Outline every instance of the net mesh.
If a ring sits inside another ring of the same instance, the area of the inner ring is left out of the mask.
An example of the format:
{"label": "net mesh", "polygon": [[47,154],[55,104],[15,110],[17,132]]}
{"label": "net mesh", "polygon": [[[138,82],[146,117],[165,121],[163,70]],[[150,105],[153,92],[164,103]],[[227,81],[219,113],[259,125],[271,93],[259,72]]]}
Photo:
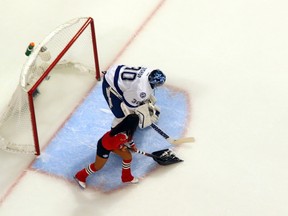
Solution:
{"label": "net mesh", "polygon": [[88,93],[95,84],[95,77],[99,78],[98,60],[96,48],[96,42],[93,29],[93,19],[84,17],[72,20],[58,27],[45,38],[42,42],[37,45],[29,56],[22,69],[19,83],[9,103],[1,113],[0,120],[0,149],[15,152],[39,154],[37,147],[40,143],[40,148],[48,142],[67,119]]}

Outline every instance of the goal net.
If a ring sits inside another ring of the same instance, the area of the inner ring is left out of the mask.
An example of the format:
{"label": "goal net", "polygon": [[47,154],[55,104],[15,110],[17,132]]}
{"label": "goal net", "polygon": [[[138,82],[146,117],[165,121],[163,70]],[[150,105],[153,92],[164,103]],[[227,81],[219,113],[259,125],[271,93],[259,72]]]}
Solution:
{"label": "goal net", "polygon": [[48,143],[53,138],[55,134],[86,96],[100,78],[96,40],[93,19],[89,16],[72,20],[60,26],[50,33],[42,42],[37,45],[29,56],[21,71],[20,80],[18,85],[8,104],[0,114],[0,149],[13,152],[28,153],[39,155],[41,147]]}

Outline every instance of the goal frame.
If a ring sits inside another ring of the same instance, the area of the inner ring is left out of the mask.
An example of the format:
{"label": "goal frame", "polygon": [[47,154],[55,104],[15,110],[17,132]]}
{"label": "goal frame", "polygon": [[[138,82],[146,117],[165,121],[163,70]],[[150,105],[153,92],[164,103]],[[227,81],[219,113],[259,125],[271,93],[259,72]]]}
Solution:
{"label": "goal frame", "polygon": [[100,81],[100,71],[98,55],[97,47],[95,30],[94,21],[92,17],[88,17],[87,21],[85,22],[79,30],[69,42],[65,47],[58,55],[55,59],[49,66],[46,70],[40,77],[28,92],[28,98],[30,114],[32,127],[33,136],[35,148],[35,155],[39,156],[40,154],[40,149],[38,133],[36,119],[35,109],[34,105],[33,94],[44,79],[48,76],[51,71],[61,59],[69,49],[85,30],[87,27],[88,29],[90,25],[91,31],[92,45],[94,57],[94,61],[96,73],[96,80]]}

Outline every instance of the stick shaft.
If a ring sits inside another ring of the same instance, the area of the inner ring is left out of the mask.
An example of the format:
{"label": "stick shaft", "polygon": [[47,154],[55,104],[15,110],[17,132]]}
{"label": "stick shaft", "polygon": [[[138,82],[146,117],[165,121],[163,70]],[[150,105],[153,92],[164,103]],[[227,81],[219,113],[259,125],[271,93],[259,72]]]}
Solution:
{"label": "stick shaft", "polygon": [[194,142],[194,138],[193,137],[189,137],[177,139],[175,139],[171,137],[155,124],[153,123],[152,122],[151,127],[163,137],[171,144],[176,145],[188,142]]}
{"label": "stick shaft", "polygon": [[153,123],[152,122],[151,127],[163,137],[168,140],[170,137],[169,135],[165,133],[162,129],[157,126],[157,125]]}

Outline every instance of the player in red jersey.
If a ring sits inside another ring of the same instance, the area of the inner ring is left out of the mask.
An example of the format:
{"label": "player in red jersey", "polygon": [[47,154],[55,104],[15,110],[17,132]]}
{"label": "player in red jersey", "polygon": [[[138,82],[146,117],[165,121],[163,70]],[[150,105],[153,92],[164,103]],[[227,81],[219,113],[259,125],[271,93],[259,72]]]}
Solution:
{"label": "player in red jersey", "polygon": [[122,122],[112,129],[104,134],[99,140],[97,146],[97,152],[95,162],[92,163],[87,167],[77,172],[74,178],[81,188],[84,189],[86,188],[86,180],[88,176],[100,170],[104,166],[108,159],[111,151],[118,155],[122,158],[122,174],[121,178],[123,183],[137,183],[138,179],[132,176],[130,168],[131,163],[132,159],[132,155],[130,150],[137,152],[137,149],[133,140],[133,136],[139,123],[139,118],[137,114],[131,114],[126,116]]}

